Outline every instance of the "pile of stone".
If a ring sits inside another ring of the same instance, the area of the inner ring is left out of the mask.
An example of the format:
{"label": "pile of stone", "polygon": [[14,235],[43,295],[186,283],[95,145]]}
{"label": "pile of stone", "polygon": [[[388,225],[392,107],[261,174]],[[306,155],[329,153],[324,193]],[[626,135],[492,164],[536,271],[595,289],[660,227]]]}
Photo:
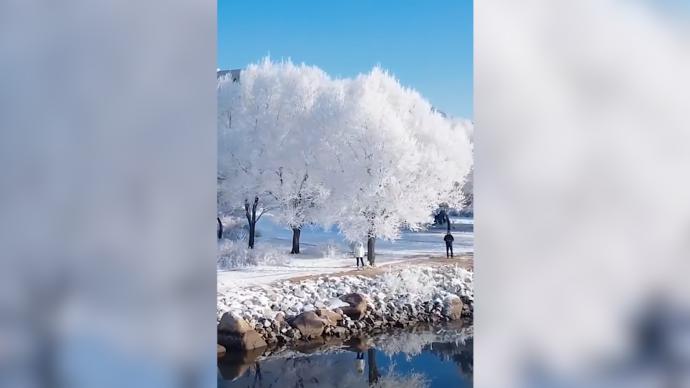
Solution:
{"label": "pile of stone", "polygon": [[399,305],[390,301],[386,303],[378,298],[371,300],[361,293],[350,293],[340,297],[341,306],[332,309],[324,306],[317,307],[313,310],[303,312],[296,315],[287,316],[282,312],[278,312],[273,319],[260,317],[253,326],[240,316],[232,312],[227,312],[222,315],[218,327],[218,343],[230,350],[247,350],[265,347],[269,345],[283,345],[297,341],[311,340],[322,337],[332,337],[345,338],[358,335],[380,333],[392,328],[402,328],[422,322],[437,323],[472,317],[473,311],[471,299],[450,294],[444,299]]}

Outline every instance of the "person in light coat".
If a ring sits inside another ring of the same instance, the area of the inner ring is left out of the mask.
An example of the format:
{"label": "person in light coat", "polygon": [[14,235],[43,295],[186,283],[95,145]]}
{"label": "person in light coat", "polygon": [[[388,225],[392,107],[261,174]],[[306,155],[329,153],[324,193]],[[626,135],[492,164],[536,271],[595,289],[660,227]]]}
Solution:
{"label": "person in light coat", "polygon": [[355,362],[357,372],[361,374],[363,373],[365,368],[364,353],[362,352],[357,352],[356,363]]}
{"label": "person in light coat", "polygon": [[353,253],[356,259],[356,265],[359,270],[359,266],[361,261],[361,268],[364,268],[364,262],[363,258],[365,254],[365,252],[364,245],[360,242],[355,242],[353,245]]}

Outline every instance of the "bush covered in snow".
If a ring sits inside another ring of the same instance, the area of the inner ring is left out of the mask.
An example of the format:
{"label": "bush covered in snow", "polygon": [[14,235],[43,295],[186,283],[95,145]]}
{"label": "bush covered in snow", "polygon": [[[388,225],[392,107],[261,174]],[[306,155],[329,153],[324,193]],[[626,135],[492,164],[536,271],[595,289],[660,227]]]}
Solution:
{"label": "bush covered in snow", "polygon": [[235,241],[239,241],[246,240],[248,233],[246,226],[246,222],[242,218],[230,215],[226,215],[221,218],[221,222],[223,226],[223,238]]}
{"label": "bush covered in snow", "polygon": [[223,270],[260,265],[283,266],[288,264],[290,259],[285,251],[271,246],[261,246],[254,249],[249,249],[243,241],[238,241],[224,240],[219,245],[219,251],[217,261],[217,268]]}
{"label": "bush covered in snow", "polygon": [[329,241],[323,249],[323,258],[332,259],[351,259],[352,255],[348,252],[344,252],[339,246],[339,245],[332,241]]}

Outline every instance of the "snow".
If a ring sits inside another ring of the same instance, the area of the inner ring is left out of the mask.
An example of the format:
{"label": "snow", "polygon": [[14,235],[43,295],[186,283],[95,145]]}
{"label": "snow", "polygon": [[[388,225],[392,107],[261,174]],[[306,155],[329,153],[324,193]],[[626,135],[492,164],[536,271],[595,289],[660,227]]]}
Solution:
{"label": "snow", "polygon": [[415,265],[382,274],[371,278],[359,275],[329,276],[308,279],[298,282],[282,281],[269,286],[249,287],[231,287],[219,290],[218,317],[227,312],[243,317],[253,326],[262,319],[274,319],[279,311],[293,316],[318,306],[333,306],[338,304],[334,299],[353,292],[363,294],[375,310],[385,310],[389,304],[399,307],[409,304],[419,306],[426,302],[433,301],[445,305],[453,298],[460,296],[472,301],[474,297],[472,284],[473,274],[458,266],[431,267]]}
{"label": "snow", "polygon": [[[218,244],[221,252],[229,246],[233,254],[229,261],[240,261],[242,266],[231,268],[222,268],[218,270],[218,290],[223,291],[231,288],[264,285],[283,279],[318,274],[327,274],[355,269],[355,262],[348,241],[334,229],[326,230],[316,227],[305,227],[301,235],[301,253],[297,255],[289,255],[292,236],[291,231],[278,225],[271,216],[267,215],[256,225],[261,236],[257,238],[256,248],[253,253],[258,257],[256,265],[249,265],[243,255],[248,251],[245,247],[246,241],[236,241],[223,240]],[[442,239],[446,231],[445,226],[420,232],[403,231],[399,240],[392,241],[378,240],[376,244],[376,266],[385,266],[430,256],[445,256],[445,246]],[[451,217],[453,224],[463,231],[452,230],[455,239],[454,248],[455,254],[472,253],[474,237],[472,230],[473,222],[472,218]],[[462,229],[461,226],[471,226]]]}

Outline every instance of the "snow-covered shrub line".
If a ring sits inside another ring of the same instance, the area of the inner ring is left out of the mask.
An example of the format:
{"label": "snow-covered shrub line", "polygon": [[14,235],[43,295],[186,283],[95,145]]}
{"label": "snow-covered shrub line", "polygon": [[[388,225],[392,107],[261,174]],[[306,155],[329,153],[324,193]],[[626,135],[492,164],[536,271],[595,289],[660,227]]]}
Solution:
{"label": "snow-covered shrub line", "polygon": [[217,261],[217,268],[221,270],[251,266],[263,265],[280,266],[284,266],[290,261],[286,253],[282,250],[269,245],[258,246],[254,249],[249,249],[244,241],[238,241],[224,240],[220,243]]}

